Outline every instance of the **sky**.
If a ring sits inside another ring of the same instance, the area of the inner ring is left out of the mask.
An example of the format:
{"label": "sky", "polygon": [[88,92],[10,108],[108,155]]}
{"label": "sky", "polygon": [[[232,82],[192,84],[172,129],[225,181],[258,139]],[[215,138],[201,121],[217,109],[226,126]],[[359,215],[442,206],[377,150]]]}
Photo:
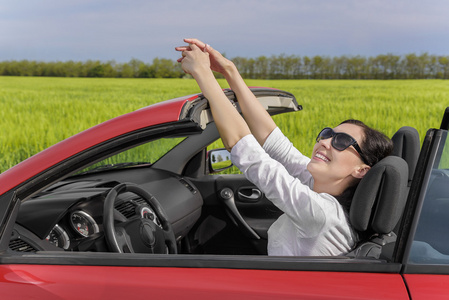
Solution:
{"label": "sky", "polygon": [[414,54],[449,55],[449,0],[220,0],[78,0],[74,1],[48,0],[0,0],[0,61],[12,60],[61,61],[82,61],[91,60],[127,62],[135,58],[149,63],[155,58],[177,59],[179,55],[173,48],[184,44],[182,39],[193,37],[201,39],[230,58],[239,56],[250,58],[275,55],[322,56],[362,55],[366,57],[391,53],[397,55]]}

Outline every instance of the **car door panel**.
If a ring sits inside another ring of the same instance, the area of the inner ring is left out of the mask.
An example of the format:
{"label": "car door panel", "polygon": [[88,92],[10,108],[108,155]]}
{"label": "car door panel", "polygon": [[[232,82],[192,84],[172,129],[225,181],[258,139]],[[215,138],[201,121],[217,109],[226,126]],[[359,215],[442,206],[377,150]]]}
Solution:
{"label": "car door panel", "polygon": [[2,291],[2,299],[17,299],[18,294],[23,298],[54,299],[77,299],[81,298],[98,299],[121,299],[125,298],[140,299],[156,298],[171,299],[177,298],[190,299],[228,299],[232,298],[263,299],[333,299],[337,296],[341,299],[408,299],[407,290],[399,274],[335,272],[320,272],[224,269],[204,268],[176,268],[97,266],[19,265],[1,265],[0,270],[0,287]]}
{"label": "car door panel", "polygon": [[[283,213],[269,201],[260,190],[243,176],[245,175],[237,174],[235,175],[225,175],[219,176],[216,180],[216,189],[220,199],[224,205],[224,208],[229,216],[237,226],[236,226],[244,236],[248,238],[260,254],[266,254],[266,248],[268,235],[267,233],[270,225]],[[230,193],[233,197],[228,197]]]}
{"label": "car door panel", "polygon": [[[229,254],[226,249],[234,254],[267,254],[267,232],[272,223],[276,220],[281,213],[263,194],[259,189],[246,179],[244,175],[240,174],[227,174],[223,175],[210,175],[199,178],[190,179],[201,192],[204,202],[202,210],[203,214],[198,226],[195,228],[190,236],[194,247],[199,243],[207,238],[209,246],[213,244],[213,250],[204,244],[201,246],[207,248],[206,253],[212,253]],[[211,240],[210,236],[215,236]]]}
{"label": "car door panel", "polygon": [[449,279],[449,275],[440,275],[418,274],[405,274],[404,277],[408,287],[410,294],[411,298],[415,300],[426,299],[431,299],[435,300],[444,299],[448,299],[449,295],[448,293]]}
{"label": "car door panel", "polygon": [[260,190],[242,175],[223,175],[216,179],[216,187],[218,192],[221,193],[225,188],[232,190],[233,194],[236,211],[233,211],[233,218],[243,220],[247,226],[253,230],[257,234],[258,238],[267,238],[267,232],[272,223],[283,213],[268,200]]}
{"label": "car door panel", "polygon": [[[267,232],[269,228],[273,223],[282,213],[272,202],[268,200],[260,190],[254,186],[250,187],[245,186],[238,189],[236,205],[239,211],[243,218],[249,225],[261,238],[266,239],[268,238]],[[243,194],[245,195],[245,191],[251,191],[251,193],[260,195],[256,201],[248,201],[246,196],[242,195]]]}

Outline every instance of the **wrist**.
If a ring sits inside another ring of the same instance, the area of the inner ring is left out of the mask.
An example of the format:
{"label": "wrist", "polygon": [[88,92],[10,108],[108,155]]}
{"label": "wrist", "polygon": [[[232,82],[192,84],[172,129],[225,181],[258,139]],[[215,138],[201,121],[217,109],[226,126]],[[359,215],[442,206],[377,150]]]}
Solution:
{"label": "wrist", "polygon": [[203,66],[198,68],[197,68],[191,72],[191,75],[197,80],[201,78],[212,74],[213,76],[212,70],[208,67]]}
{"label": "wrist", "polygon": [[224,66],[223,67],[223,75],[225,78],[229,78],[234,76],[237,74],[239,74],[237,69],[235,65],[232,61],[228,60],[228,63]]}

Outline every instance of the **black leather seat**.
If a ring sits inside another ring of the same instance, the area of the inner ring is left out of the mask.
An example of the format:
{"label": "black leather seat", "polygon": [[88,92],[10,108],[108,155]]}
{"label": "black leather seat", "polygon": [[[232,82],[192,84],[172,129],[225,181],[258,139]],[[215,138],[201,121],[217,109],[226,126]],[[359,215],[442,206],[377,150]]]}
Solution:
{"label": "black leather seat", "polygon": [[410,186],[414,174],[420,151],[420,140],[418,131],[415,128],[407,126],[403,126],[393,135],[392,139],[394,146],[392,155],[398,156],[403,158],[407,163],[409,168],[408,185]]}
{"label": "black leather seat", "polygon": [[405,160],[397,156],[389,156],[376,163],[360,182],[355,192],[351,205],[349,213],[350,222],[354,228],[360,233],[361,239],[359,243],[354,250],[346,255],[350,257],[365,258],[388,259],[391,255],[396,237],[393,230],[401,217],[406,201],[408,189],[407,187],[409,175],[408,166]]}
{"label": "black leather seat", "polygon": [[[399,129],[392,137],[394,147],[392,155],[398,156],[403,158],[407,163],[409,168],[408,183],[408,187],[410,188],[415,171],[420,151],[420,140],[418,131],[414,127],[404,126]],[[395,233],[398,233],[400,229],[400,221],[394,230]]]}

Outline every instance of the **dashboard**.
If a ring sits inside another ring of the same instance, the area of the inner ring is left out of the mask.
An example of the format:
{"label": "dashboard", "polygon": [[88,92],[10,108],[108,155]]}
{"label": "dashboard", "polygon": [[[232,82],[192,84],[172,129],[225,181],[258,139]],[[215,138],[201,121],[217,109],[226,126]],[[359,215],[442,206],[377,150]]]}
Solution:
{"label": "dashboard", "polygon": [[[184,238],[200,217],[203,200],[199,191],[188,179],[166,171],[144,167],[134,167],[125,169],[105,171],[71,177],[51,186],[34,197],[22,203],[19,212],[14,232],[10,244],[10,248],[15,251],[28,251],[26,247],[36,251],[42,250],[77,251],[109,251],[104,235],[103,219],[104,201],[110,190],[121,183],[134,183],[155,197],[164,210],[172,226],[177,242]],[[123,222],[132,218],[143,218],[151,220],[156,226],[162,227],[160,221],[147,201],[134,193],[126,192],[117,197],[114,204],[114,222]]]}

